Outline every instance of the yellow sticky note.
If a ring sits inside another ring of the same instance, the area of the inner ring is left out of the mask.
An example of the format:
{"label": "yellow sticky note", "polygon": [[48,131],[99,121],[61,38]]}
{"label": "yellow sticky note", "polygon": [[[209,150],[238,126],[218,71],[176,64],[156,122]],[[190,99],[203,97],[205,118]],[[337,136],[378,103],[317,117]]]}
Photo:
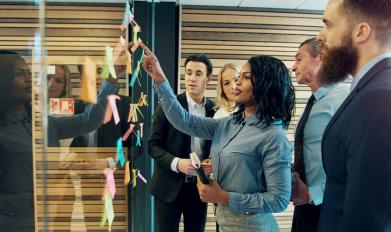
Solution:
{"label": "yellow sticky note", "polygon": [[85,56],[85,61],[83,69],[82,76],[81,90],[80,99],[86,102],[96,104],[97,102],[97,96],[96,77],[97,79],[96,70],[96,64],[87,56],[86,58]]}
{"label": "yellow sticky note", "polygon": [[127,57],[127,72],[128,74],[132,73],[132,66],[131,55],[129,51],[127,49],[126,53]]}
{"label": "yellow sticky note", "polygon": [[130,163],[128,160],[125,165],[125,173],[124,184],[126,187],[129,183],[130,181],[130,169],[129,167]]}

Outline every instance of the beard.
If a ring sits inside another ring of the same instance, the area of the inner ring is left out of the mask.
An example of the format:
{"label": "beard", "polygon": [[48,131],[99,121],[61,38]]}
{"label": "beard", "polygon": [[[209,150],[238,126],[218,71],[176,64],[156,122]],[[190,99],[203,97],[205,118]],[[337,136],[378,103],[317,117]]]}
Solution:
{"label": "beard", "polygon": [[319,80],[321,85],[329,85],[337,83],[345,80],[352,71],[356,68],[358,61],[358,53],[357,48],[353,47],[352,40],[350,37],[350,33],[347,33],[343,39],[342,45],[338,47],[332,48],[328,48],[324,45],[324,56],[323,60],[322,65],[319,71]]}

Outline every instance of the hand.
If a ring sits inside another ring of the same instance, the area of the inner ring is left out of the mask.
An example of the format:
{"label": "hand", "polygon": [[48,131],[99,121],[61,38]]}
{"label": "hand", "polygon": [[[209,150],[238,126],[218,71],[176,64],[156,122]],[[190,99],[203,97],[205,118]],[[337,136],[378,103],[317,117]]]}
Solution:
{"label": "hand", "polygon": [[293,202],[294,206],[298,206],[310,203],[310,197],[307,186],[304,183],[297,172],[294,172],[293,175],[293,181],[291,195],[291,201]]}
{"label": "hand", "polygon": [[165,74],[164,73],[156,56],[142,43],[140,45],[144,50],[145,54],[143,59],[142,62],[142,66],[145,71],[152,77],[154,81],[158,84],[166,80]]}
{"label": "hand", "polygon": [[209,176],[212,172],[212,163],[211,159],[206,159],[202,162],[202,166],[206,175]]}
{"label": "hand", "polygon": [[210,184],[208,185],[204,185],[197,177],[197,186],[200,197],[200,198],[203,202],[218,203],[224,206],[228,205],[228,192],[224,191],[219,185],[218,183],[212,180],[210,180]]}
{"label": "hand", "polygon": [[195,173],[195,170],[190,159],[179,159],[178,163],[177,164],[177,169],[181,172],[187,175],[190,175]]}

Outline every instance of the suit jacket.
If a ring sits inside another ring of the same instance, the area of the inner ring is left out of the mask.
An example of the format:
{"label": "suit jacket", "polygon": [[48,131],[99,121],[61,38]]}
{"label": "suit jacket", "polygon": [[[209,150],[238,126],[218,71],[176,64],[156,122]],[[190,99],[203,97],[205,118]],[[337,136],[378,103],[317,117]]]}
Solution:
{"label": "suit jacket", "polygon": [[[191,151],[191,137],[177,130],[170,124],[160,106],[159,106],[154,114],[151,129],[150,138],[148,142],[148,153],[156,162],[155,168],[150,187],[150,193],[160,200],[167,202],[171,202],[175,200],[184,181],[185,177],[184,173],[177,173],[171,170],[171,163],[175,157],[184,158],[188,158]],[[207,117],[213,117],[214,113],[213,107],[214,105],[212,101],[206,98],[205,111]],[[177,98],[181,105],[188,111],[188,106],[186,97],[186,93],[181,93]],[[211,141],[205,141],[203,149],[203,154],[204,158],[209,157]]]}
{"label": "suit jacket", "polygon": [[385,58],[370,69],[343,103],[329,123],[325,130],[322,142],[322,151],[324,168],[327,176],[320,222],[318,232],[328,232],[369,231],[373,232],[382,231],[391,231],[391,118],[391,58]]}

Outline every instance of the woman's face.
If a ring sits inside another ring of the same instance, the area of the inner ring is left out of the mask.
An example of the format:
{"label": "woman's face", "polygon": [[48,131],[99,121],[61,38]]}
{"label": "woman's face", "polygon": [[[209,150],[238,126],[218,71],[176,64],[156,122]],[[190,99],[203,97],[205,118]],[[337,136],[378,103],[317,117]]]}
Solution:
{"label": "woman's face", "polygon": [[235,92],[236,84],[235,82],[238,77],[238,72],[235,70],[230,68],[228,69],[227,69],[222,73],[221,84],[223,92],[227,98],[229,102],[234,102],[236,101]]}
{"label": "woman's face", "polygon": [[28,103],[31,101],[32,97],[32,74],[29,68],[25,62],[22,58],[18,58],[15,64],[14,79],[13,84],[11,90],[11,99],[17,102],[24,103],[22,104]]}
{"label": "woman's face", "polygon": [[49,75],[48,76],[48,94],[49,98],[59,98],[64,93],[66,81],[65,72],[60,66],[55,66],[55,74]]}
{"label": "woman's face", "polygon": [[251,80],[252,77],[251,72],[251,67],[249,63],[248,62],[241,68],[240,72],[239,77],[236,82],[235,95],[235,101],[240,104],[243,104],[247,106],[252,104],[253,102],[253,86]]}

